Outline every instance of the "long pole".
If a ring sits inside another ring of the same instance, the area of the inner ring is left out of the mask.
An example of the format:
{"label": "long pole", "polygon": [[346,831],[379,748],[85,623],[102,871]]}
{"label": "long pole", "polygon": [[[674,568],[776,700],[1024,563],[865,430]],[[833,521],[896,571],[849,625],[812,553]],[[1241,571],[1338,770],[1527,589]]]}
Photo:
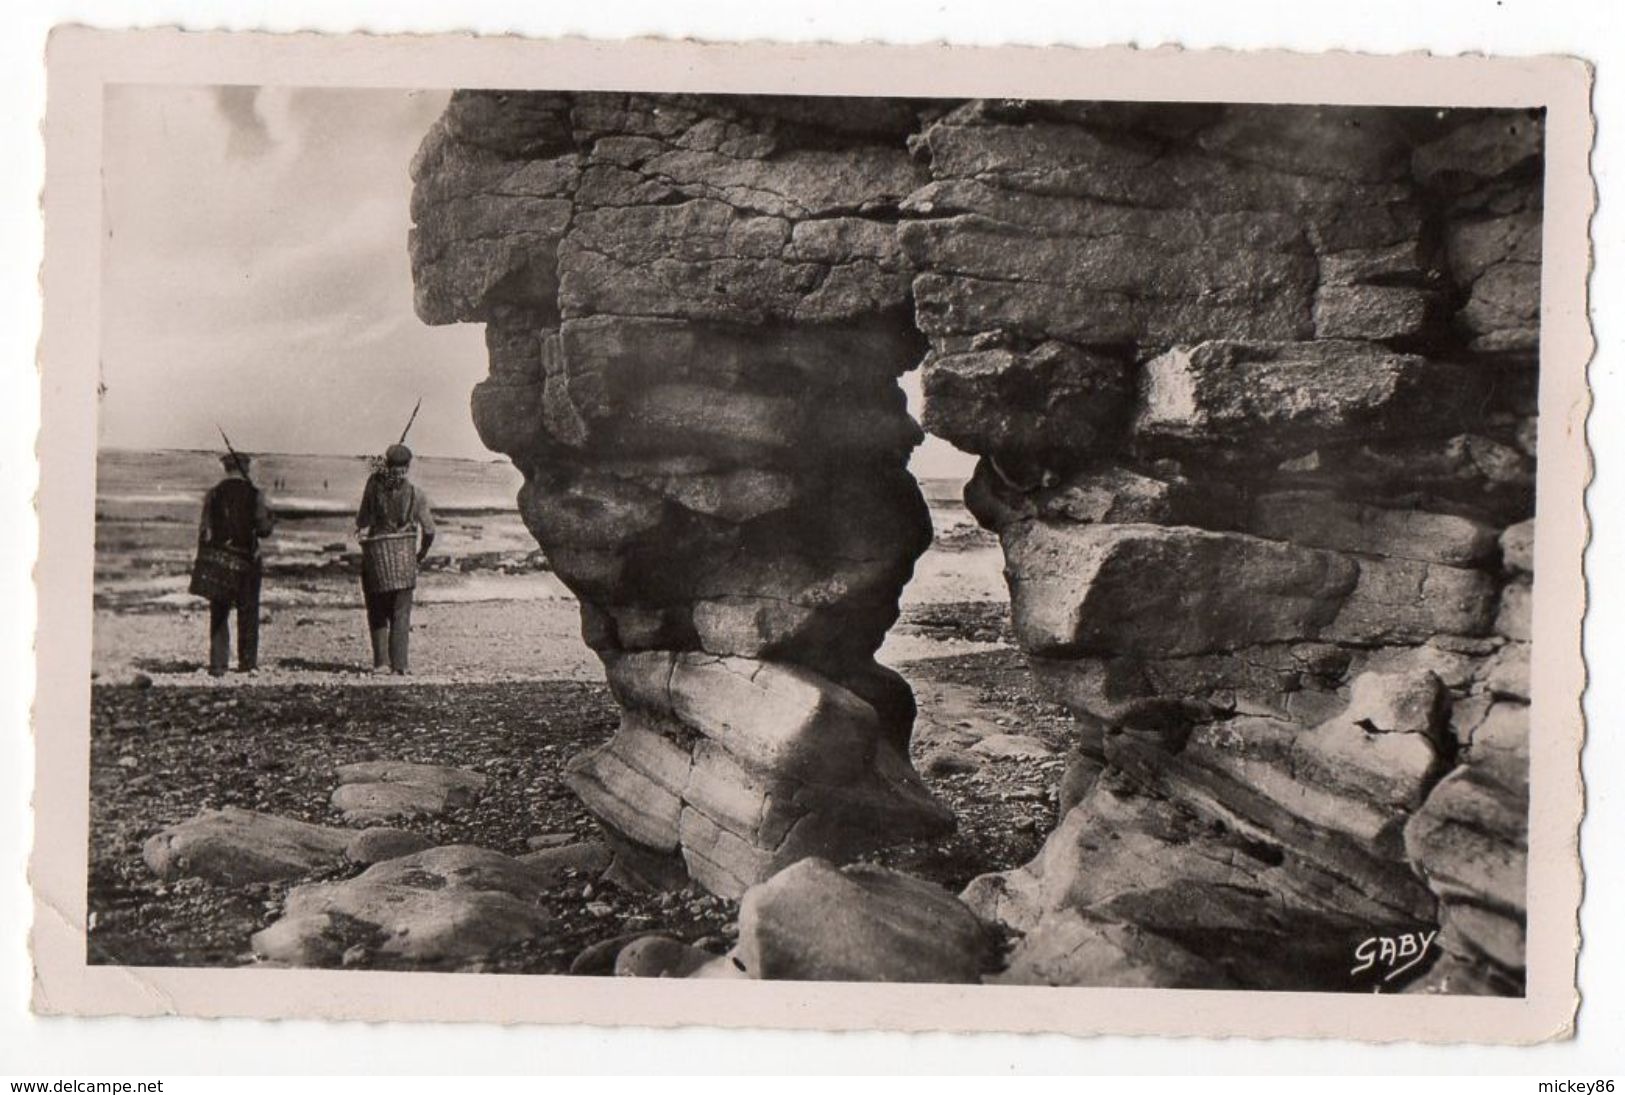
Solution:
{"label": "long pole", "polygon": [[229,440],[222,427],[217,424],[217,428],[228,451],[235,465],[244,476],[245,480],[252,481],[248,466],[234,448]]}
{"label": "long pole", "polygon": [[411,428],[415,421],[422,402],[422,397],[420,396],[417,401],[400,438],[400,444],[404,444]]}

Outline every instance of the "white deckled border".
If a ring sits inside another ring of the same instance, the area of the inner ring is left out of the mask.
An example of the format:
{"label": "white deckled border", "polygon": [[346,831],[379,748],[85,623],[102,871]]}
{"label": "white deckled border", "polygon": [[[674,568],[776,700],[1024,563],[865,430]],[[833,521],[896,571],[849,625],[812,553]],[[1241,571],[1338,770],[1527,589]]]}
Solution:
{"label": "white deckled border", "polygon": [[[1586,318],[1589,222],[1596,200],[1587,165],[1593,136],[1589,68],[1576,60],[1114,49],[736,45],[661,42],[197,33],[68,29],[53,34],[49,50],[41,463],[36,797],[34,1006],[45,1013],[451,1020],[635,1025],[1329,1037],[1377,1040],[1528,1042],[1565,1036],[1572,1030],[1581,874],[1576,840],[1584,802],[1579,771],[1585,670],[1579,644],[1586,596],[1580,562],[1588,531],[1582,496],[1591,468],[1583,430],[1591,401],[1585,371],[1594,346]],[[1522,999],[1210,991],[612,979],[542,976],[86,966],[85,948],[91,592],[99,331],[102,88],[124,82],[396,87],[537,87],[571,89],[1042,98],[1547,107],[1547,123],[1532,708],[1528,995]]]}

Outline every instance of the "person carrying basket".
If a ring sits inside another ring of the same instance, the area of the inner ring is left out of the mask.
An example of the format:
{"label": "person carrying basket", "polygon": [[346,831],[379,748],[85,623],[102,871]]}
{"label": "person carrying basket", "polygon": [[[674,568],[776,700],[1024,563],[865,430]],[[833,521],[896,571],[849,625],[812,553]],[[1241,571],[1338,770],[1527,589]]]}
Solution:
{"label": "person carrying basket", "polygon": [[259,610],[263,568],[259,541],[272,532],[273,520],[265,493],[250,480],[250,458],[229,448],[220,458],[227,475],[205,495],[199,529],[197,558],[192,572],[190,591],[210,600],[210,642],[209,671],[212,676],[224,676],[230,657],[230,614],[237,612],[238,666],[241,672],[252,673],[257,669]]}
{"label": "person carrying basket", "polygon": [[409,674],[410,619],[418,566],[427,555],[436,534],[433,513],[426,493],[407,478],[413,454],[404,444],[393,444],[387,449],[381,466],[366,482],[355,525],[363,548],[363,589],[373,657],[373,673]]}

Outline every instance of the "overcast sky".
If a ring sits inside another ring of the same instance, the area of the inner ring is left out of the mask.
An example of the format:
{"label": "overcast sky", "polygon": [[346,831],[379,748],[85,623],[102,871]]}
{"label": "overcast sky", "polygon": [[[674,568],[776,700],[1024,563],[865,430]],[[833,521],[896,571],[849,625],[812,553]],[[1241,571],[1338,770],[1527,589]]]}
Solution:
{"label": "overcast sky", "polygon": [[[414,316],[407,247],[410,158],[447,99],[446,92],[265,87],[185,87],[122,85],[107,89],[104,137],[103,383],[101,443],[121,447],[214,447],[217,421],[242,450],[368,454],[395,439],[419,394],[425,401],[411,440],[425,454],[488,457],[471,426],[468,392],[487,370],[482,330],[479,325],[425,326]],[[916,473],[934,475],[968,471],[968,460],[934,438],[915,456]],[[916,375],[905,379],[912,405],[919,399]]]}

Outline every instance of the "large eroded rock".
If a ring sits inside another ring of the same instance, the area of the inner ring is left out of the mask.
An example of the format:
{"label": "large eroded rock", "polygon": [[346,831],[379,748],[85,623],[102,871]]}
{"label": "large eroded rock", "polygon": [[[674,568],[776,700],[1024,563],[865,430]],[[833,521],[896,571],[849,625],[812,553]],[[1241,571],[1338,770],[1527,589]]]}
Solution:
{"label": "large eroded rock", "polygon": [[905,199],[901,241],[915,268],[915,319],[931,343],[924,379],[926,425],[981,458],[965,502],[1002,539],[1017,638],[1045,689],[1088,724],[1060,823],[1033,865],[977,880],[965,896],[985,914],[1025,932],[1002,978],[1019,982],[1347,989],[1351,950],[1371,924],[1437,941],[1410,977],[1421,991],[1519,991],[1523,810],[1489,740],[1527,698],[1539,294],[1541,122],[1529,112],[987,101],[947,109],[915,141],[932,181]]}
{"label": "large eroded rock", "polygon": [[919,125],[913,104],[683,96],[458,92],[414,162],[414,269],[419,314],[428,322],[485,322],[491,374],[474,393],[474,419],[487,446],[512,457],[525,477],[519,508],[558,576],[582,602],[584,638],[602,658],[626,717],[615,739],[573,761],[567,778],[614,842],[617,878],[675,887],[690,878],[732,896],[804,854],[844,859],[877,846],[945,832],[953,821],[914,774],[905,752],[915,708],[907,683],[874,661],[916,558],[930,542],[930,518],[906,460],[923,437],[896,382],[925,352],[910,314],[914,271],[895,230],[900,202],[928,179],[904,142]]}

